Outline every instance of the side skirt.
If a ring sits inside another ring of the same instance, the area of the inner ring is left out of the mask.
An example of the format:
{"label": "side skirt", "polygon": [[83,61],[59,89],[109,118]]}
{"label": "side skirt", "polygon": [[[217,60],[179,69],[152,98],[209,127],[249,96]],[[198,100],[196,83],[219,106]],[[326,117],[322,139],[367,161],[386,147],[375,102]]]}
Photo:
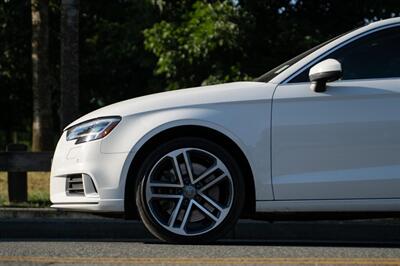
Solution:
{"label": "side skirt", "polygon": [[400,199],[352,199],[348,200],[292,200],[256,201],[256,212],[274,212],[284,213],[309,212],[311,213],[316,212],[400,212]]}

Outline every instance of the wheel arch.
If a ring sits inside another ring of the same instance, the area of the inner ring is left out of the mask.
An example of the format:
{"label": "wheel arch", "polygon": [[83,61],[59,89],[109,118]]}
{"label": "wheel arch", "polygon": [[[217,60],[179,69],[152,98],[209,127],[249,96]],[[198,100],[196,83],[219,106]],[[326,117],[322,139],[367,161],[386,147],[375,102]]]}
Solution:
{"label": "wheel arch", "polygon": [[234,140],[223,133],[215,129],[201,125],[181,125],[169,128],[157,133],[146,141],[138,150],[135,154],[129,166],[125,184],[124,203],[126,218],[133,219],[138,217],[135,202],[135,191],[128,188],[134,188],[135,186],[134,171],[151,149],[164,142],[173,138],[182,137],[200,137],[220,144],[232,154],[239,164],[239,167],[242,169],[245,183],[245,201],[243,211],[241,217],[251,217],[255,212],[255,193],[254,176],[249,162],[244,152]]}

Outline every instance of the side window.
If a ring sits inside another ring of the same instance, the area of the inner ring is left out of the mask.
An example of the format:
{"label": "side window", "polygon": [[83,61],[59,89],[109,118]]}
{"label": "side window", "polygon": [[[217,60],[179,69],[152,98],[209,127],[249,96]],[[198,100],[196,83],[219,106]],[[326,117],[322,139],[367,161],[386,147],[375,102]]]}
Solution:
{"label": "side window", "polygon": [[[356,40],[321,58],[317,63],[328,58],[333,58],[337,60],[342,64],[343,76],[342,80],[382,78],[400,77],[400,26],[388,29],[382,30],[368,35]],[[305,82],[309,82],[308,74],[311,67],[309,67],[293,78],[289,83]]]}

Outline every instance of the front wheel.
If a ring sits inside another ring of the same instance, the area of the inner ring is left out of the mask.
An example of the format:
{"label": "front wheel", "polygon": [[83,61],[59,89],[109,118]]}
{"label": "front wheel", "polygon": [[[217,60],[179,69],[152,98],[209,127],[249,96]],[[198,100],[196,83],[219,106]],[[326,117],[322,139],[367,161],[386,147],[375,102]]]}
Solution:
{"label": "front wheel", "polygon": [[243,207],[244,199],[244,184],[241,172],[234,158],[222,147],[205,139],[197,138],[179,138],[168,142],[160,146],[148,155],[138,172],[139,179],[137,183],[136,196],[136,203],[143,222],[150,232],[160,239],[168,242],[191,243],[208,242],[214,240],[229,231],[237,221]]}

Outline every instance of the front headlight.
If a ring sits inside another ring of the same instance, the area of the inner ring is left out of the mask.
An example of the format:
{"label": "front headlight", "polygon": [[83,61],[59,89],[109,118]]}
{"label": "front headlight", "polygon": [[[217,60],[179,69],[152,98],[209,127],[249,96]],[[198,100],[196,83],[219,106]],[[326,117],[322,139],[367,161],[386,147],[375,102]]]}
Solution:
{"label": "front headlight", "polygon": [[99,139],[103,138],[109,134],[112,130],[120,121],[122,117],[106,117],[102,118],[99,118],[84,122],[67,129],[67,133],[66,135],[67,141],[76,140],[75,144],[77,144]]}

